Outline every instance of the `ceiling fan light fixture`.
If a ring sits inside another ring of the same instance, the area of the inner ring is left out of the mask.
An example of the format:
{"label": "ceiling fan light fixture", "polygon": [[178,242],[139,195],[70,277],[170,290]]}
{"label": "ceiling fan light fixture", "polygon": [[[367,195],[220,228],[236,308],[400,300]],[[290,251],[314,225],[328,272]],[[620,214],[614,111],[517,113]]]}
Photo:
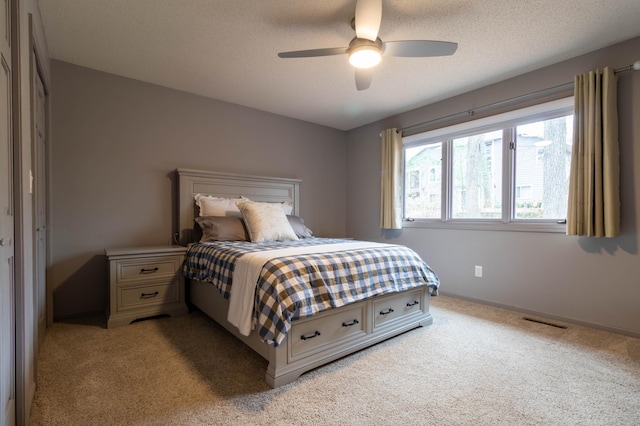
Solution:
{"label": "ceiling fan light fixture", "polygon": [[377,39],[376,42],[364,39],[354,38],[350,44],[348,51],[349,59],[350,64],[357,68],[370,68],[380,63],[382,54],[382,43],[380,39]]}
{"label": "ceiling fan light fixture", "polygon": [[[381,62],[381,56],[404,57],[416,58],[452,55],[457,50],[458,44],[451,42],[428,40],[401,40],[383,43],[378,36],[382,15],[382,0],[356,0],[356,6],[355,15],[351,21],[351,28],[355,31],[356,35],[346,47],[311,49],[277,53],[280,58],[298,58],[341,55],[346,54],[350,63],[355,69],[356,87],[359,91],[369,88],[372,80],[373,68]],[[640,65],[640,61],[636,64]]]}
{"label": "ceiling fan light fixture", "polygon": [[356,50],[350,52],[349,57],[349,61],[354,67],[359,68],[370,68],[380,63],[381,59],[381,52],[372,47],[368,46],[364,46]]}

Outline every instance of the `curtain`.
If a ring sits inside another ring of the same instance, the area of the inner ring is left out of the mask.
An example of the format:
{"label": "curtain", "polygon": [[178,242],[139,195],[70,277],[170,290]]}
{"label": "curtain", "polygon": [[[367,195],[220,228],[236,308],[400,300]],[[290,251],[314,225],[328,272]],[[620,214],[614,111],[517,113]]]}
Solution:
{"label": "curtain", "polygon": [[573,235],[599,237],[618,237],[620,232],[619,158],[617,100],[617,78],[613,70],[607,67],[601,73],[598,70],[575,76],[574,97],[575,104],[573,142],[570,175],[567,218],[567,235]]}
{"label": "curtain", "polygon": [[402,229],[402,133],[395,128],[387,129],[382,132],[382,157],[381,180],[381,228],[386,229]]}

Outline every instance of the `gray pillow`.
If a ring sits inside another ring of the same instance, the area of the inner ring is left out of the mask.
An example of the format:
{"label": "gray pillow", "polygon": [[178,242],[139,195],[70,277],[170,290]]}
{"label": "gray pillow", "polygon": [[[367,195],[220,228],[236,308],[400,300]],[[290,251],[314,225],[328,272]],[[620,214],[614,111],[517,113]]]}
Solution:
{"label": "gray pillow", "polygon": [[309,228],[304,225],[304,220],[298,216],[292,215],[287,215],[287,220],[288,218],[289,223],[298,237],[299,238],[308,238],[313,237],[313,233]]}
{"label": "gray pillow", "polygon": [[219,241],[249,241],[249,237],[243,221],[241,217],[229,216],[204,216],[193,219],[199,226],[202,232],[200,243]]}

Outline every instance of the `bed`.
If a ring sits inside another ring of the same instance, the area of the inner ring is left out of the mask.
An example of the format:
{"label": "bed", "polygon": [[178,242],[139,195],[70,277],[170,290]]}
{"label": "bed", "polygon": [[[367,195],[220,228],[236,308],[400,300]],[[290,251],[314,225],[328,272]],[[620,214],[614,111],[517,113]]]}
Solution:
{"label": "bed", "polygon": [[[188,294],[190,303],[205,313],[267,360],[266,382],[273,388],[293,382],[302,374],[317,367],[418,327],[431,324],[433,320],[429,312],[429,296],[436,293],[439,283],[436,275],[414,252],[402,246],[392,246],[341,239],[316,238],[299,220],[299,216],[300,180],[241,175],[177,168],[179,232],[176,237],[181,245],[189,245],[184,270],[189,285]],[[200,244],[202,218],[195,197],[216,197],[227,200],[241,200],[242,212],[239,216],[249,230],[247,239],[258,242],[219,241]],[[291,228],[300,237],[291,241],[261,241],[253,222],[250,208],[267,207],[273,210],[272,206],[281,206],[286,210]],[[305,287],[311,298],[298,297],[294,291],[271,290],[282,281],[284,285],[293,272],[299,281],[301,276],[312,278],[291,287]],[[389,279],[381,272],[381,266],[353,272],[354,262],[359,265],[370,263],[372,257],[399,270],[402,277]],[[281,273],[283,265],[309,261],[327,262],[327,266],[305,266],[308,275],[298,274],[299,266]],[[395,256],[412,257],[411,252],[418,260],[399,261],[396,268]],[[266,255],[257,250],[258,246],[274,251]],[[350,280],[359,280],[366,284],[356,288]],[[347,268],[335,269],[340,262],[346,264]],[[257,269],[248,267],[251,263],[262,265]],[[257,284],[253,274],[261,270]],[[346,261],[347,254],[358,259]],[[246,293],[249,297],[239,298],[240,293]],[[331,281],[327,287],[321,283]],[[204,269],[216,271],[205,273]]]}

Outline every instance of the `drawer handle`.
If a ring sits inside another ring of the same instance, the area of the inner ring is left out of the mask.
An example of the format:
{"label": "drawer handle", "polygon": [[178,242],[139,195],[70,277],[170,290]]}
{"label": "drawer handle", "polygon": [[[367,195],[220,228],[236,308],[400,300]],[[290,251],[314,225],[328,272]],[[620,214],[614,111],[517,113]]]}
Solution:
{"label": "drawer handle", "polygon": [[142,268],[140,271],[140,274],[149,274],[157,272],[159,268],[157,267],[149,269]]}
{"label": "drawer handle", "polygon": [[156,297],[159,293],[160,292],[156,291],[153,293],[141,293],[140,299],[150,299]]}
{"label": "drawer handle", "polygon": [[390,308],[386,311],[380,311],[380,315],[386,315],[394,312],[395,311],[391,308]]}
{"label": "drawer handle", "polygon": [[321,335],[322,334],[318,331],[315,331],[314,334],[306,336],[304,335],[301,336],[301,340],[307,340],[313,338],[314,338]]}
{"label": "drawer handle", "polygon": [[342,325],[343,327],[347,327],[352,326],[360,323],[359,322],[357,319],[354,319],[353,321],[349,323],[343,322]]}
{"label": "drawer handle", "polygon": [[415,300],[413,302],[409,302],[405,305],[408,307],[411,307],[419,304],[419,301]]}

